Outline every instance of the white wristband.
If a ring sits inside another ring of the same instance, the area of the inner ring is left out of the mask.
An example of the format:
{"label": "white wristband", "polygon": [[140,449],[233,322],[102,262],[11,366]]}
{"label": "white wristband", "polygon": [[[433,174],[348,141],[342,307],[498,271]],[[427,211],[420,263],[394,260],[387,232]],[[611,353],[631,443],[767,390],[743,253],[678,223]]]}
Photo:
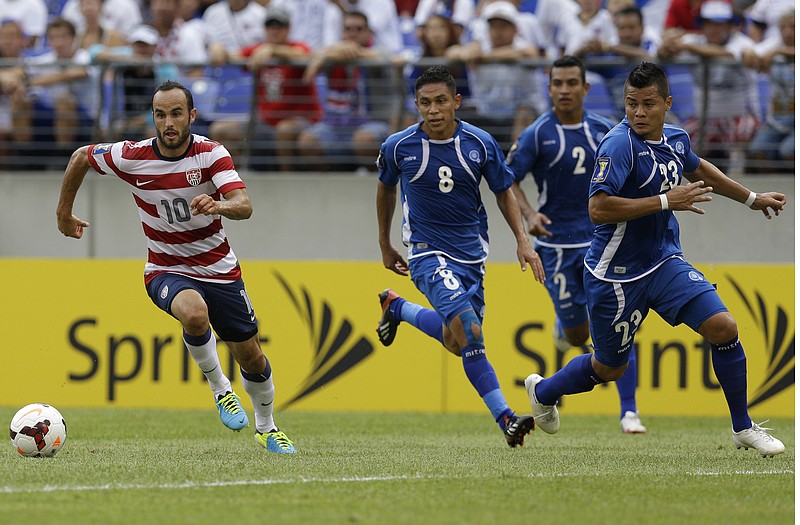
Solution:
{"label": "white wristband", "polygon": [[756,193],[751,191],[748,197],[744,202],[744,205],[748,207],[749,208],[754,202],[757,196],[757,194]]}
{"label": "white wristband", "polygon": [[666,195],[667,194],[660,194],[659,196],[661,204],[661,207],[662,211],[667,211],[669,210],[669,206],[668,199]]}

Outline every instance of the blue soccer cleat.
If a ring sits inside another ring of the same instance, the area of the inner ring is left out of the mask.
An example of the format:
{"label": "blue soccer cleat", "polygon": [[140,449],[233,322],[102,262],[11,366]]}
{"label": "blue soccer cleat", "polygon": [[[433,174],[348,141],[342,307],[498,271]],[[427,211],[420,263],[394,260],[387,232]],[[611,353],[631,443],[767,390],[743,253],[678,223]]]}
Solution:
{"label": "blue soccer cleat", "polygon": [[293,454],[297,452],[291,440],[281,431],[276,429],[272,431],[263,433],[257,432],[255,434],[255,439],[257,443],[266,448],[268,452],[283,454]]}
{"label": "blue soccer cleat", "polygon": [[237,432],[249,425],[248,417],[241,405],[238,397],[234,392],[230,391],[217,397],[216,404],[218,408],[220,418],[223,424],[228,428]]}

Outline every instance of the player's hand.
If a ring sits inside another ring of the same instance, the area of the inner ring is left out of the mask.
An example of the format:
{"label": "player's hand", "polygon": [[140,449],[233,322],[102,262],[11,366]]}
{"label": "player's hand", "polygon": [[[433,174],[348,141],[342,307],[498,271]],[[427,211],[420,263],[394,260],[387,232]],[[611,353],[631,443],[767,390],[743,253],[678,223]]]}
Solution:
{"label": "player's hand", "polygon": [[546,277],[542,262],[537,252],[533,248],[527,240],[525,243],[520,243],[518,246],[517,254],[521,267],[522,271],[526,271],[529,264],[535,278],[539,283],[544,283]]}
{"label": "player's hand", "polygon": [[392,245],[386,248],[382,248],[382,256],[384,267],[400,275],[404,276],[408,276],[408,264],[397,250]]}
{"label": "player's hand", "polygon": [[85,229],[91,225],[87,222],[73,215],[68,216],[57,216],[57,222],[59,231],[66,236],[78,239],[82,238]]}
{"label": "player's hand", "polygon": [[710,186],[703,187],[705,181],[700,180],[684,185],[680,185],[673,188],[666,193],[669,205],[669,209],[675,211],[690,211],[704,215],[705,211],[695,206],[695,203],[712,201],[712,197],[709,193],[714,189]]}
{"label": "player's hand", "polygon": [[545,214],[538,212],[533,219],[527,221],[528,227],[528,233],[537,237],[551,237],[552,233],[548,230],[546,226],[551,225],[552,221]]}
{"label": "player's hand", "polygon": [[786,203],[786,196],[783,194],[775,192],[767,192],[765,193],[758,193],[754,202],[750,207],[750,209],[763,211],[762,212],[766,218],[772,220],[770,209],[774,214],[777,217],[783,209]]}
{"label": "player's hand", "polygon": [[205,193],[194,198],[190,204],[190,208],[192,215],[211,215],[219,213],[219,207],[220,203]]}

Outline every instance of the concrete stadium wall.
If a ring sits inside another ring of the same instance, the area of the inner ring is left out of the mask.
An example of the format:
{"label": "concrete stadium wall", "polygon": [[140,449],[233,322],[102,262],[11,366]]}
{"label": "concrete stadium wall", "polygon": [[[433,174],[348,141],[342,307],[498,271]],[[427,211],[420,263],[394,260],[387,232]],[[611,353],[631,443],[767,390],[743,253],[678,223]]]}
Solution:
{"label": "concrete stadium wall", "polygon": [[[255,207],[252,219],[243,222],[226,221],[226,230],[240,259],[380,261],[375,214],[375,177],[344,174],[298,174],[264,175],[242,173]],[[58,232],[55,220],[55,208],[59,195],[61,175],[54,173],[0,174],[0,257],[42,258],[145,258],[145,244],[133,198],[118,180],[89,173],[77,198],[75,210],[76,215],[91,222],[91,226],[82,240],[67,239]],[[779,191],[788,195],[788,208],[777,220],[767,221],[759,213],[746,210],[742,205],[718,196],[712,202],[701,206],[707,214],[679,213],[684,251],[690,261],[701,263],[794,263],[795,243],[794,178],[783,176],[750,176],[738,180],[755,191]],[[484,201],[488,209],[492,247],[490,260],[496,262],[516,261],[514,241],[489,191],[484,187]],[[536,195],[533,183],[529,177],[523,184],[531,199]],[[393,235],[400,248],[399,205]]]}

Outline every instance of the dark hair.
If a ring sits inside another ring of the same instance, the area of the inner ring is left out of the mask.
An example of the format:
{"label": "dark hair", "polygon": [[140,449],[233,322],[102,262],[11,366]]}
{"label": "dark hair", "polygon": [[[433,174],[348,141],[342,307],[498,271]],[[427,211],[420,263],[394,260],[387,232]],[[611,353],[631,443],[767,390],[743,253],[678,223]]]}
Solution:
{"label": "dark hair", "polygon": [[47,25],[46,29],[46,33],[52,29],[65,28],[69,32],[72,37],[76,37],[76,29],[73,23],[66,19],[61,17],[57,17],[50,21]]}
{"label": "dark hair", "polygon": [[456,93],[456,82],[454,78],[447,68],[443,66],[431,66],[423,71],[421,75],[416,79],[414,86],[415,94],[425,85],[437,83],[444,83],[455,97]]}
{"label": "dark hair", "polygon": [[637,16],[640,25],[643,24],[643,16],[642,12],[638,7],[634,6],[627,6],[620,9],[614,14],[614,19],[620,16],[633,15]]}
{"label": "dark hair", "polygon": [[586,71],[584,63],[578,57],[570,55],[564,55],[553,62],[553,63],[550,69],[550,80],[552,80],[552,70],[556,68],[563,68],[576,67],[580,69],[581,75],[581,79],[584,84],[586,83]]}
{"label": "dark hair", "polygon": [[624,85],[639,89],[655,85],[657,91],[665,100],[670,95],[669,84],[666,73],[660,66],[648,61],[644,61],[631,71]]}
{"label": "dark hair", "polygon": [[[154,99],[155,94],[159,92],[169,91],[174,89],[178,89],[184,92],[189,110],[194,109],[194,105],[193,98],[191,91],[180,83],[170,80],[168,80],[161,83],[156,89],[153,95]],[[151,98],[151,109],[153,106]]]}
{"label": "dark hair", "polygon": [[363,12],[355,10],[353,11],[349,11],[345,13],[344,14],[343,18],[352,17],[354,17],[361,18],[366,25],[368,30],[370,29],[369,26],[369,21],[367,15]]}
{"label": "dark hair", "polygon": [[[444,21],[447,27],[448,39],[446,46],[449,47],[458,44],[459,40],[456,34],[456,29],[452,19],[442,14],[438,14],[434,13],[426,20],[422,27],[426,26],[432,19],[436,18]],[[426,39],[422,38],[420,43],[422,47],[422,57],[429,57],[433,56],[431,47]]]}

